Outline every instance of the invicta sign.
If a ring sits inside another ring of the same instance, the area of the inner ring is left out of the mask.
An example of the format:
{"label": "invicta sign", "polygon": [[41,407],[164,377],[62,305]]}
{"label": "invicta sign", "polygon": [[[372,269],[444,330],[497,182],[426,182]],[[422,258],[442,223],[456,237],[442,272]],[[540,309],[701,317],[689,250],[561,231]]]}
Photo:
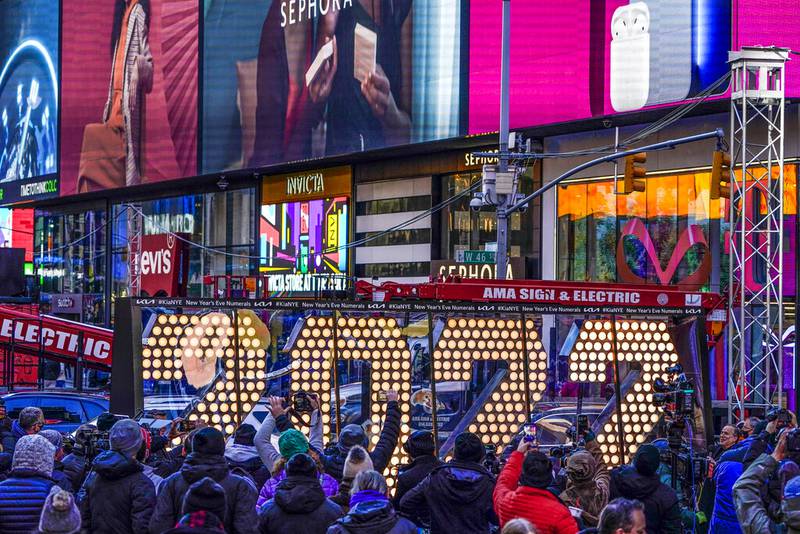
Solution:
{"label": "invicta sign", "polygon": [[324,192],[324,180],[322,172],[287,177],[286,182],[286,192],[288,196],[302,196],[311,195]]}

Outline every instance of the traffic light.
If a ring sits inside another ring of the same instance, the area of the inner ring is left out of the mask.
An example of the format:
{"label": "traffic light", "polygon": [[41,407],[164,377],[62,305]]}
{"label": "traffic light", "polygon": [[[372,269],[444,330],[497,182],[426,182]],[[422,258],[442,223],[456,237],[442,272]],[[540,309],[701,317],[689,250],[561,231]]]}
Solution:
{"label": "traffic light", "polygon": [[618,183],[618,193],[625,195],[629,194],[635,191],[645,192],[645,182],[643,179],[646,175],[646,170],[643,165],[647,159],[647,154],[643,152],[625,157],[625,172],[622,181]]}
{"label": "traffic light", "polygon": [[730,199],[731,162],[731,158],[729,154],[720,150],[716,150],[713,154],[712,170],[710,188],[710,199],[717,199],[722,198]]}

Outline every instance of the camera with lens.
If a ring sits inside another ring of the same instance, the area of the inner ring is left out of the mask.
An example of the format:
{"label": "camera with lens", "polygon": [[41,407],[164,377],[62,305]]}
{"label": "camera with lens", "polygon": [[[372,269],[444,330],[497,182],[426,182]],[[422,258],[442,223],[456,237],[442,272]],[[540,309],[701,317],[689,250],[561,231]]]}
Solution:
{"label": "camera with lens", "polygon": [[311,401],[312,396],[313,395],[305,391],[296,391],[290,398],[288,404],[294,413],[299,414],[310,414],[315,410]]}
{"label": "camera with lens", "polygon": [[774,422],[776,431],[780,431],[790,425],[792,421],[792,417],[790,412],[786,409],[782,408],[776,408],[769,411],[766,415],[766,420],[769,422]]}
{"label": "camera with lens", "polygon": [[485,452],[484,458],[482,464],[487,471],[495,476],[498,476],[502,469],[502,464],[497,455],[495,446],[488,444],[484,446]]}
{"label": "camera with lens", "polygon": [[653,396],[653,405],[664,408],[664,411],[674,419],[694,418],[694,384],[683,374],[681,364],[676,364],[666,369],[665,372],[671,375],[675,375],[675,378],[667,382],[661,378],[656,378],[653,384],[654,393]]}

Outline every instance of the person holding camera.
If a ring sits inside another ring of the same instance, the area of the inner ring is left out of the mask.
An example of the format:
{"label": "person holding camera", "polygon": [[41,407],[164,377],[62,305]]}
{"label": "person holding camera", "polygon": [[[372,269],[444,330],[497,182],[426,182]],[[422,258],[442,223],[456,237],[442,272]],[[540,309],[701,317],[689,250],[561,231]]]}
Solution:
{"label": "person holding camera", "polygon": [[453,460],[433,469],[419,484],[405,494],[400,503],[400,513],[419,525],[426,514],[430,515],[430,534],[447,534],[457,532],[461,534],[487,534],[495,520],[492,504],[492,496],[495,486],[494,479],[481,463],[485,453],[485,448],[480,438],[473,433],[463,432],[456,438],[453,451]]}
{"label": "person holding camera", "polygon": [[603,455],[591,431],[585,435],[585,450],[576,451],[567,460],[566,468],[567,476],[567,488],[558,496],[564,504],[581,510],[581,519],[586,527],[592,527],[597,525],[600,513],[608,502],[610,488],[609,471],[603,459]]}
{"label": "person holding camera", "polygon": [[76,494],[83,484],[90,467],[92,459],[90,454],[92,434],[97,430],[95,426],[88,424],[84,424],[79,427],[75,434],[75,443],[70,453],[63,458],[62,462],[64,469],[64,473],[70,481],[72,487],[71,491]]}
{"label": "person holding camera", "polygon": [[779,523],[773,520],[767,511],[762,498],[761,489],[777,471],[780,464],[787,456],[788,452],[800,452],[800,436],[797,430],[782,432],[775,449],[771,454],[762,453],[744,472],[733,486],[733,498],[739,523],[744,534],[758,534],[778,531],[780,526],[784,526],[788,534],[800,534],[800,475],[793,478],[784,486],[781,504],[781,519]]}
{"label": "person holding camera", "polygon": [[124,419],[115,423],[108,434],[111,450],[100,453],[94,460],[91,471],[82,488],[83,497],[80,503],[82,522],[82,531],[89,534],[112,532],[122,534],[139,534],[147,531],[151,515],[156,504],[156,493],[154,484],[143,472],[143,465],[135,458],[141,448],[143,440],[141,428],[133,419]]}
{"label": "person holding camera", "polygon": [[549,457],[534,447],[533,443],[523,439],[509,458],[498,478],[493,497],[494,506],[501,528],[512,519],[521,517],[531,522],[540,534],[571,534],[577,532],[578,526],[568,508],[548,489],[553,484],[553,468]]}
{"label": "person holding camera", "polygon": [[417,430],[408,437],[403,445],[403,449],[410,457],[411,461],[399,467],[395,492],[393,499],[393,504],[398,507],[403,496],[423,480],[431,471],[443,463],[435,455],[435,444],[432,432],[425,430]]}
{"label": "person holding camera", "polygon": [[257,488],[261,488],[270,477],[270,470],[262,461],[254,442],[256,434],[256,430],[254,426],[246,423],[239,426],[234,433],[233,442],[226,446],[225,457],[229,465],[233,469],[239,469],[243,472],[247,473],[253,480]]}

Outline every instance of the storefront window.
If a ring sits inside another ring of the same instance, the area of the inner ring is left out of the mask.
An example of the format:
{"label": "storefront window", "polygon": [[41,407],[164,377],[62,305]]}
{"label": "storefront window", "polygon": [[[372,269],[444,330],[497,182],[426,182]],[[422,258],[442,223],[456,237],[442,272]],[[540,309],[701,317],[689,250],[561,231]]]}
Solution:
{"label": "storefront window", "polygon": [[[467,194],[441,210],[439,217],[441,221],[441,247],[440,254],[442,259],[455,259],[460,251],[492,249],[496,243],[496,217],[494,208],[486,207],[477,212],[470,209],[471,195]],[[540,231],[540,204],[537,199],[525,213],[513,213],[509,220],[509,257],[531,257],[538,258],[538,246]],[[481,172],[465,172],[441,176],[441,201],[444,202],[463,192],[481,180]],[[524,194],[531,193],[538,184],[532,177],[532,173],[528,171],[521,176],[520,192]]]}
{"label": "storefront window", "polygon": [[[39,286],[42,311],[54,313],[69,319],[101,325],[106,321],[104,310],[104,294],[106,267],[105,247],[107,235],[105,210],[88,210],[75,213],[57,213],[36,210],[34,240],[34,267]],[[71,294],[82,302],[72,310],[64,313],[52,307],[52,295]]]}
{"label": "storefront window", "polygon": [[[726,289],[728,274],[728,203],[727,199],[709,200],[710,171],[651,176],[647,177],[645,191],[622,195],[614,195],[612,178],[570,183],[558,188],[558,279],[667,285],[676,285],[691,289],[709,290],[710,286],[711,254],[710,234],[714,215],[719,219],[722,258],[720,264],[722,291]],[[792,165],[784,168],[784,226],[793,228],[796,166]],[[788,247],[784,252],[784,265],[793,265],[793,251]],[[793,275],[784,279],[784,288],[793,291]],[[754,265],[755,278],[760,266]],[[758,202],[754,200],[747,203],[750,207]]]}

